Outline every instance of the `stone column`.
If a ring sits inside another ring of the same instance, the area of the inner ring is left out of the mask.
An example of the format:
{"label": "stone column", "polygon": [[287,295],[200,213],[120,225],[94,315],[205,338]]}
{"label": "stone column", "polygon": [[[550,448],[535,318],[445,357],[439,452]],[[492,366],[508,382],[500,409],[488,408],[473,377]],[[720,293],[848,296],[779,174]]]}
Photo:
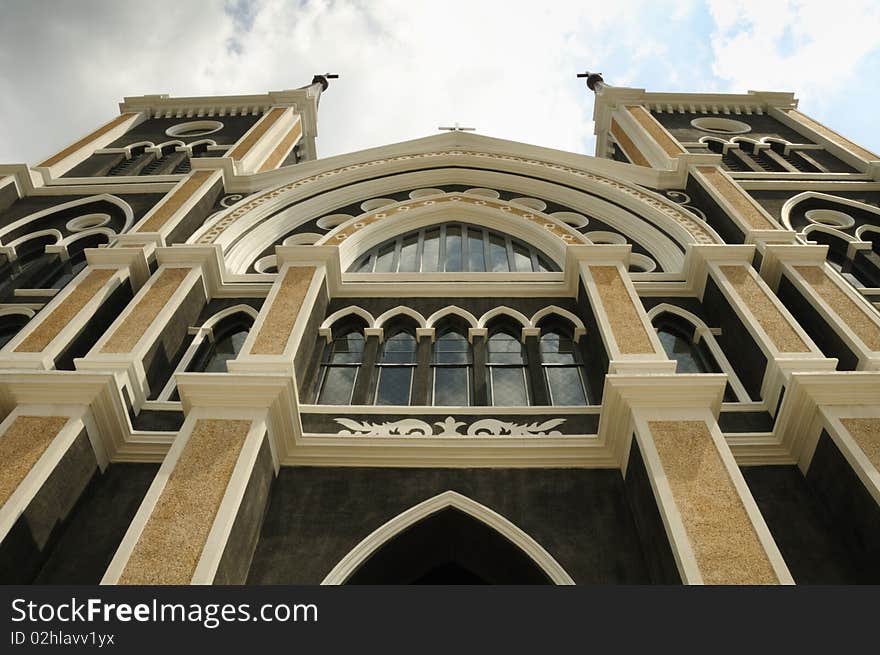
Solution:
{"label": "stone column", "polygon": [[277,469],[267,435],[267,414],[264,409],[191,408],[186,419],[103,578],[102,584],[244,584],[254,551],[272,480]]}
{"label": "stone column", "polygon": [[790,584],[794,583],[716,421],[727,378],[717,374],[659,375],[653,376],[614,375],[609,378],[604,421],[619,431],[631,431],[621,439],[625,446],[620,456],[627,492],[655,581],[669,583],[680,581],[686,584]]}
{"label": "stone column", "polygon": [[632,371],[653,372],[675,372],[675,362],[668,359],[640,301],[627,271],[630,246],[582,246],[578,251],[581,280],[583,284],[609,359],[609,373]]}
{"label": "stone column", "polygon": [[123,135],[129,130],[146,118],[145,114],[138,112],[127,112],[118,116],[32,168],[41,174],[45,183],[49,183],[89,157],[96,150],[104,147]]}
{"label": "stone column", "polygon": [[473,363],[472,367],[474,388],[472,401],[475,406],[485,406],[489,404],[489,383],[487,377],[487,363],[488,355],[487,350],[488,328],[469,328],[468,333],[468,338],[471,344]]}
{"label": "stone column", "polygon": [[838,354],[843,370],[880,370],[880,314],[845,280],[826,263],[827,246],[785,245],[767,245],[760,272],[770,287],[777,291],[816,341],[830,353]]}
{"label": "stone column", "polygon": [[412,405],[428,405],[432,386],[431,367],[435,334],[435,328],[417,328],[416,332],[417,340],[417,363],[415,368],[411,401]]}
{"label": "stone column", "polygon": [[[69,349],[80,339],[88,339],[90,334],[99,334],[112,319],[105,307],[108,301],[117,302],[127,301],[149,275],[143,250],[131,248],[89,249],[86,252],[89,265],[53,297],[0,352],[0,368],[51,370],[63,358],[69,358]],[[118,311],[111,306],[109,311]]]}
{"label": "stone column", "polygon": [[[88,406],[82,405],[20,404],[0,424],[0,582],[6,584],[31,582],[49,555],[45,550],[56,527],[68,518],[81,494],[98,470],[108,466],[107,454]],[[50,385],[43,385],[42,393],[53,400],[59,397]]]}
{"label": "stone column", "polygon": [[[194,170],[177,184],[120,240],[124,243],[133,240],[141,241],[146,237],[152,237],[158,245],[163,246],[173,241],[182,241],[196,230],[202,223],[222,190],[222,173],[217,170]],[[181,239],[174,238],[180,233]]]}
{"label": "stone column", "polygon": [[[779,396],[791,371],[834,371],[837,361],[827,358],[750,264],[754,254],[754,246],[700,245],[691,247],[692,256],[698,261],[694,280],[703,303],[734,316],[760,350],[767,363],[760,387],[760,394],[774,415]],[[729,335],[739,337],[740,325]]]}
{"label": "stone column", "polygon": [[161,248],[157,250],[158,269],[84,358],[76,360],[77,370],[118,371],[121,383],[128,389],[134,409],[137,413],[151,393],[149,377],[153,368],[167,366],[185,338],[189,327],[195,323],[201,310],[213,294],[214,286],[219,280],[219,266],[215,250],[211,247],[190,247],[186,248]]}

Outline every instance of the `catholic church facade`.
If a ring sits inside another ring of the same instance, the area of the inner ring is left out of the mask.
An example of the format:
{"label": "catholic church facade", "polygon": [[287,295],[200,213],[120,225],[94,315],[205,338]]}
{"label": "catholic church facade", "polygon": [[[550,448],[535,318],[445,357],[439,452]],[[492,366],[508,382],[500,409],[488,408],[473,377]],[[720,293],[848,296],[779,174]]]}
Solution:
{"label": "catholic church facade", "polygon": [[791,93],[686,94],[613,87],[593,73],[586,80],[595,97],[596,155],[588,156],[456,131],[328,158],[315,155],[318,105],[328,77],[298,89],[252,96],[124,98],[118,116],[35,166],[0,165],[0,583],[277,584],[537,583],[789,584],[880,583],[880,158],[801,112]]}

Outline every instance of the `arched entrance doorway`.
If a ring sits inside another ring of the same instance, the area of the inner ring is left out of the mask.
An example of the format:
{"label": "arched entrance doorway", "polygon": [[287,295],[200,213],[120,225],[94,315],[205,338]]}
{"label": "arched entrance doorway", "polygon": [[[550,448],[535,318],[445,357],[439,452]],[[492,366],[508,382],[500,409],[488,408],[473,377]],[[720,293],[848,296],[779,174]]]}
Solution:
{"label": "arched entrance doorway", "polygon": [[377,529],[343,558],[324,580],[324,584],[574,584],[572,580],[553,557],[528,535],[506,519],[488,508],[455,492],[447,491],[404,512]]}

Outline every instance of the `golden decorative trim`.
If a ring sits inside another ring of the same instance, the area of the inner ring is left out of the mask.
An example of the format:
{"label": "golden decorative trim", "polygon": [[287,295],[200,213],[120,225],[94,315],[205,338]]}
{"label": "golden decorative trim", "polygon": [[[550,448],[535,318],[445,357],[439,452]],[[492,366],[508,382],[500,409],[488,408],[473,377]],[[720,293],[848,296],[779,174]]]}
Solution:
{"label": "golden decorative trim", "polygon": [[75,152],[122,124],[136,114],[136,112],[132,112],[122,114],[74,143],[36,166],[41,167],[50,167],[58,163]]}
{"label": "golden decorative trim", "polygon": [[779,229],[779,226],[770,221],[759,209],[749,195],[727,177],[717,167],[697,167],[697,171],[701,173],[709,184],[713,186],[716,190],[734,209],[741,218],[753,229]]}
{"label": "golden decorative trim", "polygon": [[467,156],[541,167],[570,174],[580,179],[612,188],[652,207],[680,225],[691,234],[695,242],[710,244],[719,242],[706,227],[693,216],[673,203],[663,201],[632,186],[578,169],[552,162],[503,154],[462,150],[447,150],[378,159],[324,171],[249,197],[246,201],[232,208],[199,237],[198,243],[212,243],[239,219],[266,202],[271,201],[288,192],[320,180],[360,169],[391,163],[414,160],[430,160],[442,156]]}
{"label": "golden decorative trim", "polygon": [[251,128],[231,151],[226,155],[237,161],[243,159],[248,153],[264,135],[282,116],[289,109],[285,107],[275,107],[268,112]]}
{"label": "golden decorative trim", "polygon": [[315,266],[293,266],[288,269],[281,282],[279,290],[274,299],[251,349],[251,354],[260,355],[279,355],[284,352],[294,324],[297,318],[305,296],[316,270]]}
{"label": "golden decorative trim", "polygon": [[745,265],[738,266],[719,266],[721,272],[731,285],[772,342],[776,349],[781,352],[810,352],[809,348],[802,338],[796,332],[787,318],[771,300],[768,293],[755,279],[749,272],[749,267]]}
{"label": "golden decorative trim", "polygon": [[626,354],[654,354],[655,350],[646,331],[637,308],[616,266],[590,266],[589,270],[596,284],[603,308],[610,324],[614,338],[621,353]]}
{"label": "golden decorative trim", "polygon": [[673,158],[685,153],[684,149],[656,119],[656,118],[641,105],[626,106],[626,108],[629,113],[639,124],[648,133],[667,155]]}
{"label": "golden decorative trim", "polygon": [[626,133],[614,119],[611,119],[610,131],[612,135],[623,149],[626,155],[628,155],[633,164],[645,167],[651,167],[649,162]]}
{"label": "golden decorative trim", "polygon": [[778,584],[779,580],[713,440],[707,425],[702,421],[649,421],[648,425],[666,477],[689,539],[705,584]]}
{"label": "golden decorative trim", "polygon": [[299,119],[282,139],[272,152],[258,169],[257,172],[262,172],[278,168],[282,161],[289,153],[294,144],[298,141],[302,134],[302,124]]}
{"label": "golden decorative trim", "polygon": [[841,422],[858,446],[876,469],[880,472],[880,418],[842,418]]}
{"label": "golden decorative trim", "polygon": [[866,161],[875,161],[880,160],[880,156],[856,144],[834,131],[793,108],[787,108],[782,110],[795,120],[832,141]]}
{"label": "golden decorative trim", "polygon": [[160,202],[146,221],[134,231],[138,232],[159,232],[165,224],[210,178],[214,172],[210,170],[199,170],[194,172],[179,186],[167,194]]}
{"label": "golden decorative trim", "polygon": [[146,329],[153,324],[159,314],[190,272],[192,268],[164,268],[134,306],[122,322],[105,343],[101,349],[100,353],[130,353],[143,336]]}
{"label": "golden decorative trim", "polygon": [[118,584],[142,585],[146,584],[181,585],[190,583],[251,425],[248,420],[198,419],[195,426],[146,523],[119,579]]}
{"label": "golden decorative trim", "polygon": [[43,351],[99,291],[118,272],[114,269],[92,269],[79,283],[51,312],[45,319],[38,324],[15,349],[14,352],[39,352]]}
{"label": "golden decorative trim", "polygon": [[880,351],[880,327],[870,319],[867,310],[849,296],[832,280],[823,267],[815,266],[795,266],[795,270],[847,325],[869,349],[876,352]]}
{"label": "golden decorative trim", "polygon": [[68,417],[58,416],[26,416],[22,415],[15,418],[4,433],[0,437],[0,507],[6,502],[68,421]]}
{"label": "golden decorative trim", "polygon": [[502,211],[508,214],[540,225],[550,233],[568,243],[589,244],[589,240],[579,232],[544,214],[531,209],[518,207],[505,201],[476,196],[454,194],[425,200],[419,199],[410,200],[392,209],[382,208],[360,218],[341,231],[324,238],[318,243],[328,243],[337,245],[357,232],[379,221],[398,215],[411,209],[446,203],[457,203],[464,205],[484,206]]}

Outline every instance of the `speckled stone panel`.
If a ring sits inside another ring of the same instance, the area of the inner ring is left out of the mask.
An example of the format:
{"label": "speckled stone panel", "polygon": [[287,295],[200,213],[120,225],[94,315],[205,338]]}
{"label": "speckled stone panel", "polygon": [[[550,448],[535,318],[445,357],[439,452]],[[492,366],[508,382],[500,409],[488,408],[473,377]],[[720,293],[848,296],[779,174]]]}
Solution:
{"label": "speckled stone panel", "polygon": [[155,281],[135,305],[120,325],[113,333],[101,349],[101,353],[128,353],[134,348],[143,335],[145,330],[154,322],[173,294],[180,286],[187,275],[191,272],[192,268],[165,268],[159,274]]}
{"label": "speckled stone panel", "polygon": [[638,149],[626,133],[614,119],[612,119],[610,132],[624,150],[626,154],[634,164],[647,167],[651,167],[649,163],[642,153]]}
{"label": "speckled stone panel", "polygon": [[847,325],[865,344],[872,351],[880,351],[880,327],[870,319],[865,310],[845,293],[826,273],[822,268],[813,266],[796,266],[795,270]]}
{"label": "speckled stone panel", "polygon": [[760,211],[756,203],[738,186],[732,182],[716,167],[698,167],[697,169],[711,186],[732,206],[739,216],[753,229],[779,229],[779,227],[766,218]]}
{"label": "speckled stone panel", "polygon": [[158,232],[172,217],[209,179],[215,171],[209,170],[200,170],[191,173],[184,183],[178,187],[163,199],[154,212],[144,223],[137,228],[136,232]]}
{"label": "speckled stone panel", "polygon": [[749,272],[747,266],[720,266],[720,270],[770,339],[779,352],[810,352],[809,347],[792,327],[786,317],[775,305],[764,290]]}
{"label": "speckled stone panel", "polygon": [[862,451],[877,470],[880,470],[880,418],[843,418],[841,422]]}
{"label": "speckled stone panel", "polygon": [[626,354],[654,353],[655,351],[636,308],[617,267],[613,266],[590,266],[590,271],[598,290],[602,304],[620,352]]}
{"label": "speckled stone panel", "polygon": [[790,116],[802,124],[818,133],[831,141],[836,143],[865,160],[870,161],[880,160],[879,156],[847,139],[836,132],[817,122],[806,115],[795,109],[785,109],[784,111]]}
{"label": "speckled stone panel", "polygon": [[39,323],[27,337],[15,348],[15,352],[41,352],[75,317],[109,280],[117,271],[113,269],[94,269],[59,303],[43,321]]}
{"label": "speckled stone panel", "polygon": [[707,425],[702,421],[650,421],[648,425],[666,477],[683,522],[705,584],[775,584],[779,582],[736,489],[712,439]]}
{"label": "speckled stone panel", "polygon": [[278,355],[282,354],[290,337],[291,331],[301,308],[307,291],[316,270],[315,266],[305,266],[301,267],[290,267],[285,274],[278,292],[274,299],[252,347],[251,353],[263,355]]}
{"label": "speckled stone panel", "polygon": [[285,107],[277,107],[270,110],[244,137],[232,150],[228,155],[237,161],[243,158],[287,110]]}
{"label": "speckled stone panel", "polygon": [[108,123],[94,131],[38,165],[42,167],[50,167],[58,163],[81,148],[87,145],[131,118],[135,114],[131,113],[125,113],[117,117]]}
{"label": "speckled stone panel", "polygon": [[14,419],[0,439],[0,507],[5,503],[68,421],[68,417],[54,416],[19,416]]}
{"label": "speckled stone panel", "polygon": [[637,105],[633,106],[627,106],[627,110],[630,114],[649,135],[654,139],[667,155],[674,158],[684,153],[683,147],[674,139],[669,134],[660,124],[644,107]]}
{"label": "speckled stone panel", "polygon": [[263,172],[269,170],[273,170],[278,167],[295,143],[298,141],[302,134],[302,125],[301,121],[297,121],[295,125],[291,128],[266,159],[259,168],[257,172]]}
{"label": "speckled stone panel", "polygon": [[119,584],[187,584],[191,581],[251,424],[245,420],[200,419],[196,421],[194,428],[137,542],[119,579]]}

